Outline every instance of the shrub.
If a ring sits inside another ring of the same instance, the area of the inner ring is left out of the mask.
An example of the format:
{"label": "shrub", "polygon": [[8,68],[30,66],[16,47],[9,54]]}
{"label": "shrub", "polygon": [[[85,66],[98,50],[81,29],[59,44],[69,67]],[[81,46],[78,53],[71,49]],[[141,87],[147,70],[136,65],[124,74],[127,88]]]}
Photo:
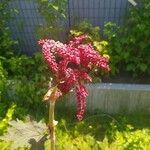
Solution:
{"label": "shrub", "polygon": [[0,5],[0,13],[1,11],[0,16],[0,56],[7,55],[7,57],[10,57],[12,54],[12,48],[11,48],[16,42],[13,41],[10,36],[10,30],[9,32],[8,22],[11,18],[11,14],[13,11],[14,10],[9,8],[9,2],[12,0],[1,0]]}
{"label": "shrub", "polygon": [[36,0],[39,6],[39,10],[40,14],[44,17],[46,23],[45,23],[42,25],[37,26],[37,30],[36,31],[38,39],[43,38],[52,38],[56,40],[60,39],[59,38],[59,34],[64,30],[64,22],[67,16],[66,13],[67,4],[67,0],[50,0],[52,1],[46,0]]}
{"label": "shrub", "polygon": [[[42,100],[42,95],[45,93],[47,85],[47,81],[50,77],[51,76],[49,72],[47,71],[47,67],[43,62],[43,58],[42,60],[41,54],[37,53],[32,56],[20,55],[12,55],[12,57],[8,59],[3,60],[3,63],[0,63],[0,80],[1,78],[0,82],[0,101],[3,106],[2,110],[4,114],[5,112],[11,104],[12,103],[16,103],[17,105],[15,116],[19,118],[23,118],[27,113],[34,115],[36,118],[40,118],[45,111],[44,106],[44,105],[40,104],[41,98]],[[37,113],[37,109],[38,111],[40,113]],[[5,66],[5,70],[4,68],[3,66]]]}
{"label": "shrub", "polygon": [[[5,84],[6,80],[6,72],[3,67],[1,60],[0,61],[0,92],[4,89]],[[2,93],[0,93],[0,94],[1,94]]]}
{"label": "shrub", "polygon": [[42,76],[41,73],[46,74],[46,77],[51,74],[48,74],[47,71],[47,67],[44,63],[41,54],[37,52],[33,56],[21,55],[12,55],[12,57],[4,61],[5,62],[4,66],[6,71],[8,72],[8,76],[15,79],[25,79],[35,81],[41,81],[39,80],[44,79],[46,78]]}
{"label": "shrub", "polygon": [[112,70],[112,74],[116,74],[120,72],[127,72],[131,74],[134,77],[145,75],[150,75],[150,69],[149,71],[150,65],[150,57],[149,53],[150,43],[150,34],[149,21],[150,15],[149,11],[150,7],[150,3],[149,0],[142,0],[141,5],[138,6],[130,9],[129,13],[124,22],[124,26],[118,27],[114,24],[113,23],[109,23],[105,25],[105,32],[108,37],[109,44],[108,48],[109,50],[108,52],[110,56],[110,63]]}
{"label": "shrub", "polygon": [[13,104],[8,110],[6,114],[5,119],[4,117],[1,121],[0,119],[0,135],[1,135],[5,132],[6,132],[8,124],[9,121],[12,120],[12,117],[14,113],[16,105]]}
{"label": "shrub", "polygon": [[150,145],[150,138],[149,133],[150,135],[150,130],[145,128],[143,129],[136,129],[132,126],[128,124],[124,124],[122,121],[123,124],[119,127],[116,123],[112,122],[110,126],[111,126],[108,130],[106,135],[102,142],[100,142],[100,146],[102,150],[106,150],[106,149],[110,150],[112,149],[127,150],[131,150],[135,149],[142,150],[148,150]]}

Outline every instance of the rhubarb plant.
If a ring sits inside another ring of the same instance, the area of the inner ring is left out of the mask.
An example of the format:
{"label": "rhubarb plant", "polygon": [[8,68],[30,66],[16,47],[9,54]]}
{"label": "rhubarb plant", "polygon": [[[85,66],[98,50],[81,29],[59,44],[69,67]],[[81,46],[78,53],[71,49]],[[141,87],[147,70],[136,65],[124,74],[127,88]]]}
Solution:
{"label": "rhubarb plant", "polygon": [[58,41],[56,41],[49,39],[43,39],[38,41],[38,42],[42,47],[42,52],[45,60],[48,65],[49,68],[52,73],[52,80],[48,91],[44,97],[44,101],[47,101],[49,104],[49,120],[48,127],[50,136],[51,144],[51,150],[55,150],[55,126],[57,123],[54,119],[54,109],[56,101],[62,96],[66,94],[72,90],[75,90],[77,102],[77,111],[76,116],[79,121],[83,119],[83,117],[85,110],[85,100],[88,94],[88,92],[84,84],[88,81],[92,82],[92,78],[90,77],[89,72],[95,70],[99,70],[106,73],[110,71],[108,58],[104,57],[97,52],[94,48],[91,43],[87,42],[89,37],[89,36],[85,35],[81,35],[75,37],[68,42],[68,44],[64,44]]}

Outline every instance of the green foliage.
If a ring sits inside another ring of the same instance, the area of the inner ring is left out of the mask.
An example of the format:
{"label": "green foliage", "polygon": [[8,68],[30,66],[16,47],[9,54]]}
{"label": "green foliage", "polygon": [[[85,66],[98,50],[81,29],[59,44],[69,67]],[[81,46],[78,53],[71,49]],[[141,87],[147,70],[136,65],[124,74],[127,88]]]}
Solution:
{"label": "green foliage", "polygon": [[0,98],[1,100],[1,96],[3,89],[4,91],[6,80],[6,72],[3,67],[1,60],[0,61]]}
{"label": "green foliage", "polygon": [[[80,126],[85,127],[87,126],[83,123],[73,124],[72,127],[65,127],[67,126],[67,122],[65,120],[61,120],[61,122],[59,122],[56,132],[57,137],[56,148],[59,150],[63,150],[61,149],[68,150],[68,147],[71,150],[85,149],[88,150],[94,149],[97,150],[100,148],[99,142],[95,140],[95,139],[92,135],[88,134],[83,134],[80,132],[81,128],[82,127]],[[45,143],[45,150],[51,149],[50,148],[50,143],[51,142],[47,141]],[[88,131],[88,128],[87,129]]]}
{"label": "green foliage", "polygon": [[[30,113],[39,119],[38,118],[43,116],[44,115],[45,109],[45,105],[41,102],[42,98],[46,91],[46,87],[47,85],[44,86],[43,84],[41,85],[38,84],[40,83],[24,80],[26,81],[13,81],[9,86],[8,90],[10,90],[9,94],[11,95],[11,97],[9,96],[9,99],[14,102],[17,103],[18,107],[23,108],[27,111],[23,111],[23,109],[21,109],[23,114],[26,112]],[[20,116],[18,111],[18,114],[15,114]],[[41,115],[42,113],[43,115]]]}
{"label": "green foliage", "polygon": [[[89,150],[93,149],[95,150],[99,150],[100,148],[99,142],[94,139],[95,138],[89,135],[84,135],[86,136],[80,135],[77,137],[72,137],[71,135],[64,133],[63,132],[60,138],[59,134],[58,137],[59,143],[57,143],[56,148],[59,150],[68,150],[68,147],[71,150],[75,150],[84,149]],[[48,144],[50,143],[46,143],[45,145],[47,146],[45,146],[46,148],[44,149],[48,150],[49,148]],[[63,135],[64,138],[62,138]]]}
{"label": "green foliage", "polygon": [[40,13],[44,18],[46,22],[44,25],[41,25],[37,27],[37,35],[38,39],[41,38],[51,38],[57,40],[60,32],[63,31],[64,27],[64,20],[66,19],[67,1],[67,0],[36,0],[39,5],[39,11]]}
{"label": "green foliage", "polygon": [[[143,126],[138,127],[139,123],[139,119],[134,126],[133,122],[140,117],[137,115],[129,117],[121,116],[113,117],[105,114],[100,114],[92,117],[92,116],[88,118],[81,122],[75,123],[71,122],[70,124],[65,121],[66,120],[61,120],[58,124],[57,131],[56,129],[57,139],[56,148],[59,150],[63,150],[61,149],[67,150],[68,148],[72,150],[84,149],[91,150],[91,149],[96,150],[113,150],[111,149],[118,150],[132,150],[136,149],[143,150],[149,150],[150,142],[150,134],[149,123],[144,121],[144,117],[146,121],[148,119],[146,116],[142,116],[140,120],[141,121],[142,121]],[[49,149],[50,145],[49,146],[49,141],[46,141],[45,146],[45,150]]]}
{"label": "green foliage", "polygon": [[8,127],[8,130],[6,134],[2,136],[0,136],[0,139],[6,141],[13,142],[12,145],[12,149],[16,149],[20,147],[31,147],[31,146],[33,142],[34,141],[38,143],[43,137],[45,134],[46,129],[46,125],[44,123],[40,122],[36,123],[38,122],[31,120],[24,123],[23,121],[18,120],[16,121],[10,121],[9,123],[10,127]]}
{"label": "green foliage", "polygon": [[[15,43],[11,40],[9,31],[8,24],[9,19],[11,19],[11,12],[14,10],[9,9],[9,2],[11,2],[11,0],[6,1],[2,0],[0,3],[0,58],[0,111],[0,117],[4,117],[7,110],[12,104],[13,103],[17,104],[16,110],[14,116],[18,117],[23,119],[26,114],[29,113],[33,113],[34,111],[34,115],[41,116],[45,110],[44,108],[44,104],[41,104],[41,98],[43,94],[44,92],[45,94],[45,88],[47,85],[47,81],[50,76],[49,71],[47,71],[47,66],[44,64],[41,53],[37,53],[32,56],[28,56],[19,54],[14,54],[12,47]],[[38,111],[40,113],[37,113],[37,109]]]}
{"label": "green foliage", "polygon": [[110,56],[110,64],[112,69],[112,73],[115,74],[121,72],[128,72],[134,77],[140,76],[143,75],[150,75],[150,69],[149,71],[150,65],[150,57],[149,53],[150,49],[150,34],[149,21],[150,15],[149,11],[150,7],[150,3],[149,0],[142,0],[140,6],[131,8],[129,12],[128,16],[127,16],[123,26],[119,27],[112,23],[109,23],[105,25],[105,32],[108,37],[109,45],[108,49],[110,50],[108,52]]}
{"label": "green foliage", "polygon": [[[47,80],[49,79],[50,75],[47,67],[43,61],[42,57],[40,53],[37,53],[30,57],[29,57],[25,55],[16,55],[12,54],[12,57],[8,58],[4,57],[7,55],[2,55],[4,56],[0,58],[0,117],[4,119],[0,122],[0,133],[1,133],[5,132],[8,126],[8,121],[9,123],[12,111],[8,109],[8,116],[4,117],[7,110],[11,105],[12,103],[16,103],[17,107],[15,107],[15,111],[13,114],[13,118],[20,118],[24,120],[24,119],[27,114],[31,114],[37,119],[42,119],[46,111],[45,106],[41,101],[44,94],[45,94],[46,88],[48,85]],[[6,150],[10,150],[13,145],[12,144],[14,143],[10,142],[0,141],[0,149]],[[19,148],[21,147],[17,148],[20,150],[24,150],[26,148]],[[32,141],[33,142],[37,144],[38,144],[38,142]],[[14,111],[14,106],[13,109]]]}
{"label": "green foliage", "polygon": [[[112,116],[105,114],[96,114],[89,117],[89,113],[84,121],[79,122],[75,122],[75,120],[69,121],[72,116],[73,118],[73,113],[69,114],[70,110],[65,109],[57,109],[56,117],[59,121],[56,131],[56,136],[57,134],[56,141],[57,139],[56,146],[57,150],[68,150],[68,148],[71,150],[85,149],[89,150],[93,149],[94,150],[100,150],[98,149],[107,150],[117,149],[122,150],[132,150],[136,149],[143,150],[149,150],[150,142],[150,130],[149,128],[150,124],[149,115],[143,115],[135,114],[127,116],[123,115],[119,116]],[[46,125],[40,122],[38,123],[34,121],[27,121],[23,122],[19,120],[10,122],[10,127],[8,127],[8,133],[5,134],[5,140],[9,140],[13,138],[17,143],[17,147],[22,145],[25,141],[28,146],[27,139],[30,139],[30,136],[34,138],[34,135],[39,135],[41,140],[30,140],[30,143],[33,149],[39,148],[45,146],[45,150],[50,149],[50,141],[45,136],[43,139],[43,135],[45,135],[45,131]],[[6,150],[10,150],[13,144],[13,142],[0,141],[0,148]],[[25,149],[26,145],[24,148]]]}
{"label": "green foliage", "polygon": [[75,25],[71,31],[70,32],[72,36],[78,36],[84,34],[90,35],[89,36],[93,39],[91,40],[97,41],[101,40],[100,33],[100,28],[98,27],[93,27],[91,23],[89,21],[85,20],[83,21],[82,21]]}
{"label": "green foliage", "polygon": [[[101,148],[103,150],[103,149],[106,150],[116,149],[123,150],[132,150],[136,149],[141,150],[148,150],[150,146],[150,130],[148,128],[142,129],[136,129],[132,126],[127,124],[124,128],[124,130],[122,131],[120,131],[120,127],[113,122],[111,124],[111,128],[109,130],[109,135],[104,138],[102,142],[100,142]],[[111,139],[113,139],[110,143],[110,133],[111,135]]]}
{"label": "green foliage", "polygon": [[3,56],[5,53],[5,57],[7,55],[9,57],[10,57],[12,53],[11,51],[12,49],[11,50],[12,45],[16,44],[15,43],[10,37],[9,27],[8,26],[8,22],[11,17],[11,14],[13,11],[14,10],[9,8],[9,2],[12,0],[1,0],[0,5],[0,56]]}
{"label": "green foliage", "polygon": [[4,133],[5,132],[6,132],[9,120],[10,121],[11,120],[15,110],[16,106],[16,105],[13,104],[8,110],[6,114],[5,119],[4,117],[1,121],[0,119],[0,135]]}
{"label": "green foliage", "polygon": [[1,97],[0,101],[2,105],[1,106],[4,114],[5,112],[11,104],[12,102],[17,104],[17,111],[15,112],[15,116],[22,118],[28,113],[30,113],[36,117],[36,118],[40,118],[45,111],[45,106],[42,102],[41,104],[42,97],[45,93],[48,85],[48,81],[50,77],[50,74],[47,67],[43,61],[42,57],[40,53],[36,53],[31,57],[24,55],[14,55],[9,59],[7,59],[3,60],[3,66],[1,62],[0,69],[1,71],[0,78],[3,78],[3,80],[0,80],[0,97]]}
{"label": "green foliage", "polygon": [[47,67],[44,63],[41,53],[36,52],[33,56],[19,55],[13,55],[9,60],[8,58],[5,62],[4,68],[5,67],[7,71],[9,76],[14,78],[17,79],[26,79],[34,81],[39,81],[41,78],[44,79],[46,78],[40,76],[39,73],[43,73],[42,72],[46,74],[46,76],[50,74],[47,73]]}

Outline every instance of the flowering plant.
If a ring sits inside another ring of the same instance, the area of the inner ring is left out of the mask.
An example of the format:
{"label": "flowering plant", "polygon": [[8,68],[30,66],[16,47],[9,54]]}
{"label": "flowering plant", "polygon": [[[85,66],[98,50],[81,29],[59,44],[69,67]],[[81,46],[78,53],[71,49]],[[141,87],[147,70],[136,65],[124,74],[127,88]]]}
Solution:
{"label": "flowering plant", "polygon": [[[82,120],[84,114],[85,108],[85,99],[88,94],[88,93],[84,85],[85,81],[92,81],[92,79],[89,75],[90,71],[94,68],[98,68],[102,71],[107,72],[110,70],[108,63],[108,58],[106,58],[100,55],[89,42],[87,44],[86,41],[90,38],[86,35],[81,35],[76,37],[75,37],[71,40],[70,40],[68,44],[64,44],[58,41],[50,40],[46,39],[44,40],[40,40],[38,43],[43,46],[42,47],[42,51],[45,59],[53,75],[53,86],[45,96],[44,98],[45,100],[56,101],[60,96],[65,94],[69,92],[70,90],[75,89],[77,100],[77,113],[76,115],[78,120]],[[50,115],[50,120],[51,120],[54,115]],[[52,109],[55,109],[51,107],[51,112],[53,113]]]}
{"label": "flowering plant", "polygon": [[71,89],[75,88],[76,93],[77,97],[77,102],[78,106],[77,117],[78,120],[82,120],[85,108],[85,99],[88,94],[87,90],[83,84],[86,81],[92,81],[92,78],[88,75],[91,70],[96,67],[102,70],[103,71],[107,72],[111,69],[109,69],[108,60],[107,58],[103,57],[95,50],[91,44],[86,44],[86,40],[88,40],[88,36],[86,35],[82,35],[72,39],[68,44],[64,44],[60,42],[56,42],[53,40],[47,40],[49,39],[39,41],[39,44],[42,45],[42,51],[46,61],[51,71],[53,72],[54,86],[57,86],[57,95],[58,97],[69,92]]}

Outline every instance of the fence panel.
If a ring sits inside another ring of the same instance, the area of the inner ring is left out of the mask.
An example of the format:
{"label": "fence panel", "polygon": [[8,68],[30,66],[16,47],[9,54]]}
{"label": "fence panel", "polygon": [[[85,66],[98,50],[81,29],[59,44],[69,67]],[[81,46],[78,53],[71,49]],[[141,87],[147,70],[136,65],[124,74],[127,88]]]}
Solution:
{"label": "fence panel", "polygon": [[69,0],[69,2],[70,24],[71,26],[75,24],[77,22],[83,19],[86,19],[90,21],[93,25],[102,27],[103,29],[104,24],[109,21],[114,22],[117,24],[121,24],[122,22],[123,16],[125,15],[128,5],[128,0]]}
{"label": "fence panel", "polygon": [[11,7],[16,9],[19,12],[13,14],[13,18],[10,22],[10,28],[12,32],[12,35],[14,39],[18,40],[19,44],[19,49],[23,52],[30,54],[36,51],[37,50],[36,41],[36,37],[35,32],[37,25],[43,24],[44,21],[42,16],[38,13],[38,7],[34,0],[16,0],[11,3]]}
{"label": "fence panel", "polygon": [[[128,5],[128,0],[68,0],[67,2],[68,8],[67,13],[68,11],[68,16],[65,23],[65,29],[67,30],[80,20],[85,19],[89,20],[92,24],[96,26],[100,26],[102,30],[105,23],[109,21],[116,22],[114,23],[121,24],[122,22],[124,14],[125,15]],[[15,0],[11,3],[11,7],[17,9],[19,13],[17,14],[13,14],[13,19],[10,23],[10,28],[12,32],[12,35],[14,39],[18,40],[19,44],[19,49],[23,52],[28,53],[26,54],[31,54],[36,51],[37,51],[37,46],[36,42],[37,40],[35,31],[37,26],[40,25],[44,24],[44,20],[42,16],[39,14],[38,10],[38,6],[35,0]],[[60,35],[60,40],[62,36],[64,39],[64,35]]]}

